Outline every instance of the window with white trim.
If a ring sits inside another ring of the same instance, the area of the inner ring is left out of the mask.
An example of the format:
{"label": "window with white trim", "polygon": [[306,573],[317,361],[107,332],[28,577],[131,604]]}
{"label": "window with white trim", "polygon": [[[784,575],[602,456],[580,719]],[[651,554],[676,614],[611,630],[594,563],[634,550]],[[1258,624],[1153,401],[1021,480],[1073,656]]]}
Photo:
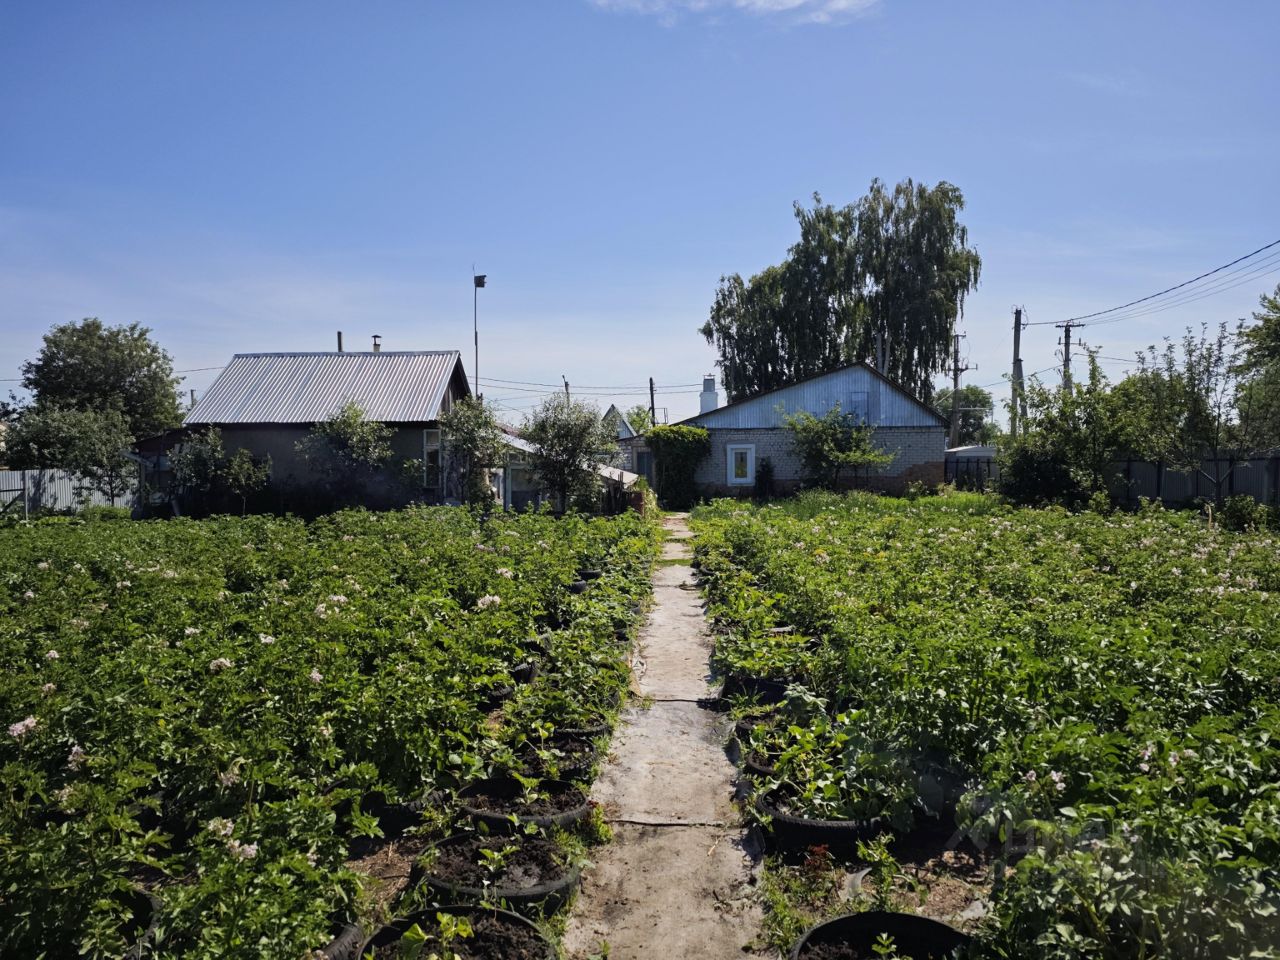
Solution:
{"label": "window with white trim", "polygon": [[755,483],[755,444],[750,444],[726,444],[727,481],[728,485],[749,485]]}

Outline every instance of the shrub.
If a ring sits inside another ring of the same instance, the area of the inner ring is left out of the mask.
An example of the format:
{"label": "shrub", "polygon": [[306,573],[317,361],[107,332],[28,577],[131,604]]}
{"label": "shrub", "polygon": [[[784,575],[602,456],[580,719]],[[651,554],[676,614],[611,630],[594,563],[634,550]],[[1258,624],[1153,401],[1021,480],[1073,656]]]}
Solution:
{"label": "shrub", "polygon": [[710,450],[709,432],[703,428],[676,425],[654,427],[648,435],[648,443],[654,454],[656,492],[663,507],[669,509],[686,509],[694,504],[697,494],[694,476],[698,465]]}

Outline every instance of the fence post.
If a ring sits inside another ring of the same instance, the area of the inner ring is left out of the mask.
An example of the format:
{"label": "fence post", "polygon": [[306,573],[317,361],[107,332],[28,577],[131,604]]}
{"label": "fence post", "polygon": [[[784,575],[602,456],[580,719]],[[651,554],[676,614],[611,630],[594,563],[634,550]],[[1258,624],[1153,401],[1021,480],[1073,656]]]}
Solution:
{"label": "fence post", "polygon": [[23,514],[24,520],[28,520],[30,511],[29,508],[29,496],[28,473],[25,468],[22,472],[22,480]]}

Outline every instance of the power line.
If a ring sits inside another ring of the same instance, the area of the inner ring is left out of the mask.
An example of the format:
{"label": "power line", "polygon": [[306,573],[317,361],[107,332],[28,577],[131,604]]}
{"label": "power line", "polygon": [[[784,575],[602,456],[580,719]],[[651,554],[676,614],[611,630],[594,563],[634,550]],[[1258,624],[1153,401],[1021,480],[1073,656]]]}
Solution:
{"label": "power line", "polygon": [[1236,276],[1229,275],[1212,284],[1187,291],[1178,297],[1147,308],[1133,311],[1128,313],[1082,325],[1087,326],[1100,325],[1139,318],[1200,301],[1254,281],[1260,277],[1280,271],[1280,253],[1267,261],[1249,265],[1250,272],[1240,273]]}
{"label": "power line", "polygon": [[[1230,262],[1203,273],[1198,276],[1160,291],[1111,308],[1070,318],[1067,323],[1075,323],[1115,313],[1149,301],[1189,286],[1252,258],[1267,250],[1280,245],[1280,240],[1276,240]],[[1044,321],[1033,325],[1044,325]]]}

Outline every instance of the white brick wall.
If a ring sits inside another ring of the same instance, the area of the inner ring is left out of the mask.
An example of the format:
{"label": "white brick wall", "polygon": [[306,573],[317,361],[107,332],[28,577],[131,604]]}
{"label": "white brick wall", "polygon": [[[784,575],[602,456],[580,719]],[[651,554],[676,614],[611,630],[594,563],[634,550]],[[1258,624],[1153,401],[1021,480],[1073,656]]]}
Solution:
{"label": "white brick wall", "polygon": [[[756,470],[767,456],[773,463],[775,484],[781,493],[798,485],[803,479],[802,465],[792,451],[791,434],[787,429],[761,428],[757,429],[710,429],[711,450],[695,472],[696,483],[709,495],[750,494],[752,486],[728,485],[727,447],[736,444],[754,444]],[[894,462],[867,478],[857,478],[857,484],[896,492],[913,480],[919,479],[931,485],[942,482],[946,437],[945,427],[905,428],[882,427],[876,429],[874,436],[878,448],[895,454]]]}

